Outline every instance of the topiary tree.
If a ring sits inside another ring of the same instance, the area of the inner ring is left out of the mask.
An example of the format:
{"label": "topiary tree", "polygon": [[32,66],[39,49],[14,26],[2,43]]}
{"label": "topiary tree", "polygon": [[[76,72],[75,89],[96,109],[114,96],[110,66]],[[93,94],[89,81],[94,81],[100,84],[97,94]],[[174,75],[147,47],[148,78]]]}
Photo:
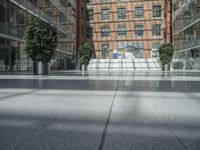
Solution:
{"label": "topiary tree", "polygon": [[87,43],[83,44],[83,45],[79,47],[79,57],[81,66],[83,64],[85,65],[85,69],[86,68],[90,61],[90,59],[91,59],[94,52],[94,47],[92,43]]}
{"label": "topiary tree", "polygon": [[50,62],[52,56],[53,56],[55,48],[56,48],[57,44],[58,37],[57,36],[57,30],[49,24],[45,22],[38,18],[32,18],[29,23],[25,32],[24,38],[25,42],[25,50],[28,56],[35,62],[37,62],[42,61],[43,63],[48,62]]}
{"label": "topiary tree", "polygon": [[169,65],[173,57],[174,50],[173,46],[169,43],[166,43],[162,44],[159,48],[159,56],[162,67],[162,71],[163,69],[164,71],[165,65]]}

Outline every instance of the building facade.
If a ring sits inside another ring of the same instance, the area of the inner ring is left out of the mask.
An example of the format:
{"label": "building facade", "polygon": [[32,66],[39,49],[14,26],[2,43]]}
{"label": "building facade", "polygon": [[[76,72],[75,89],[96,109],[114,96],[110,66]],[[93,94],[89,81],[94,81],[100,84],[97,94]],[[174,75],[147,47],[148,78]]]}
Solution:
{"label": "building facade", "polygon": [[200,1],[198,0],[174,0],[173,3],[173,13],[174,37],[174,44],[176,51],[174,56],[173,63],[174,69],[193,70],[200,70]]}
{"label": "building facade", "polygon": [[24,48],[24,42],[23,38],[26,27],[30,19],[34,17],[37,17],[46,22],[50,24],[56,28],[58,32],[59,41],[53,57],[51,63],[51,68],[61,69],[65,69],[67,66],[67,61],[74,62],[76,58],[76,5],[76,0],[14,0],[1,0],[0,3],[0,70],[10,70],[12,67],[12,70],[26,70],[32,68],[32,63],[23,50]]}
{"label": "building facade", "polygon": [[[127,57],[146,58],[158,57],[158,48],[162,43],[167,42],[172,42],[172,36],[171,7],[170,1],[164,0],[87,0],[83,1],[78,1],[78,3],[81,3],[82,9],[81,13],[83,17],[79,20],[81,25],[80,30],[78,34],[83,36],[83,39],[78,43],[90,42],[94,42],[95,52],[95,57],[99,59],[112,58],[121,56],[125,54],[132,53],[132,55],[127,55]],[[86,21],[83,19],[85,17]]]}
{"label": "building facade", "polygon": [[78,49],[82,44],[86,42],[86,22],[87,24],[86,19],[86,0],[77,0],[77,16],[76,20],[77,18],[76,37],[76,43],[77,51],[78,53]]}

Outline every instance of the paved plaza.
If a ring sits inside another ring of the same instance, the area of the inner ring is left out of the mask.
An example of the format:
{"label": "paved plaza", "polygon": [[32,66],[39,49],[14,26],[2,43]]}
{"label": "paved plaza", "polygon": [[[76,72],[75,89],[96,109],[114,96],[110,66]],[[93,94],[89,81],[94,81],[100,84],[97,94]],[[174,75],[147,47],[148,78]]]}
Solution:
{"label": "paved plaza", "polygon": [[87,72],[83,75],[78,71],[54,71],[48,76],[35,76],[30,72],[20,72],[10,73],[0,72],[0,150],[200,150],[200,72],[170,72],[164,73],[157,71],[144,71],[130,72],[126,71],[120,72],[111,72],[103,71]]}

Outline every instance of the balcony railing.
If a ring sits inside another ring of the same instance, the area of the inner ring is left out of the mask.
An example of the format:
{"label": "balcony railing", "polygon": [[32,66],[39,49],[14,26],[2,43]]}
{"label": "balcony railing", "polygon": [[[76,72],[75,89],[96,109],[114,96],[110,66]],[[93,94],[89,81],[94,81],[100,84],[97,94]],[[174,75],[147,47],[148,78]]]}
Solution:
{"label": "balcony railing", "polygon": [[183,43],[179,45],[175,45],[175,49],[178,51],[183,51],[189,49],[193,49],[191,48],[198,47],[199,46],[200,48],[200,39],[195,39],[197,40],[191,40],[188,42]]}
{"label": "balcony railing", "polygon": [[34,16],[38,17],[44,21],[52,25],[58,29],[60,31],[74,38],[74,36],[69,33],[66,26],[59,25],[61,24],[50,16],[45,13],[41,10],[39,9],[31,3],[29,1],[25,0],[8,0],[11,2],[28,12]]}
{"label": "balcony railing", "polygon": [[69,4],[70,2],[75,8],[76,6],[76,0],[68,0]]}
{"label": "balcony railing", "polygon": [[[200,21],[200,13],[194,13],[194,17],[193,15],[192,17],[183,19],[183,21],[177,26],[176,24],[175,29],[175,34],[177,34],[190,27],[191,26],[197,21],[197,22]],[[176,20],[179,21],[181,20]]]}
{"label": "balcony railing", "polygon": [[178,9],[176,11],[175,9],[174,18],[175,18],[183,12],[191,3],[195,1],[196,0],[185,0],[185,2],[181,3]]}
{"label": "balcony railing", "polygon": [[11,36],[16,38],[23,39],[24,32],[23,29],[15,27],[9,26],[9,23],[7,22],[0,22],[0,33]]}
{"label": "balcony railing", "polygon": [[50,0],[63,14],[64,16],[68,18],[71,22],[75,22],[75,21],[74,17],[69,15],[66,10],[65,7],[62,6],[60,2],[60,0]]}

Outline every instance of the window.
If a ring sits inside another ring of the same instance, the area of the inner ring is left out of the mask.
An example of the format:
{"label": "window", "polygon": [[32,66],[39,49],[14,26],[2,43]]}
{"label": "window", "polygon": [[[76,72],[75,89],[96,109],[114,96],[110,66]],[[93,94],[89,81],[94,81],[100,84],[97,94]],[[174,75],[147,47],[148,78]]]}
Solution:
{"label": "window", "polygon": [[161,25],[159,24],[153,24],[152,29],[152,35],[155,36],[160,36],[161,34]]}
{"label": "window", "polygon": [[105,58],[103,59],[108,58],[109,58],[109,44],[102,44],[102,58]]}
{"label": "window", "polygon": [[134,42],[133,45],[138,51],[139,52],[135,54],[135,57],[138,58],[144,58],[145,57],[144,50],[144,43],[141,41],[136,41],[138,42]]}
{"label": "window", "polygon": [[93,10],[87,10],[86,15],[87,21],[92,21],[93,19]]}
{"label": "window", "polygon": [[65,39],[69,36],[67,34],[63,33],[60,34],[60,39]]}
{"label": "window", "polygon": [[161,43],[153,43],[152,46],[152,57],[155,58],[159,57],[158,48],[159,50],[160,44]]}
{"label": "window", "polygon": [[51,4],[52,3],[48,0],[44,0],[45,5],[50,6]]}
{"label": "window", "polygon": [[153,6],[152,11],[153,17],[161,17],[161,6],[159,5],[155,5],[157,6]]}
{"label": "window", "polygon": [[91,27],[87,27],[86,32],[86,36],[87,38],[91,38],[93,35],[93,28]]}
{"label": "window", "polygon": [[104,20],[109,20],[109,9],[102,9],[101,12],[101,19]]}
{"label": "window", "polygon": [[118,19],[126,19],[126,9],[124,8],[118,8]]}
{"label": "window", "polygon": [[67,0],[60,0],[60,4],[63,6],[65,6],[67,4]]}
{"label": "window", "polygon": [[127,42],[118,42],[118,49],[123,49],[127,47]]}
{"label": "window", "polygon": [[118,29],[118,35],[121,36],[127,35],[126,34],[126,27],[124,26],[119,26]]}
{"label": "window", "polygon": [[109,35],[109,27],[108,26],[104,26],[103,28],[102,26],[102,30],[101,33],[102,37],[108,37]]}
{"label": "window", "polygon": [[138,7],[135,7],[135,18],[144,18],[144,10],[142,6]]}
{"label": "window", "polygon": [[[17,14],[16,19],[18,26],[19,24],[24,25],[25,23],[25,19],[26,19],[23,11],[21,10],[20,9],[18,13]],[[3,14],[0,10],[0,18],[2,13]],[[0,20],[0,23],[2,18],[3,20],[3,16]],[[1,7],[0,9],[1,11]],[[3,9],[3,11],[4,11],[4,10]]]}
{"label": "window", "polygon": [[93,0],[87,0],[86,3],[93,3]]}
{"label": "window", "polygon": [[101,0],[102,3],[106,3],[110,2],[110,0]]}
{"label": "window", "polygon": [[143,35],[143,25],[136,25],[135,28],[135,36],[140,37],[144,36]]}

